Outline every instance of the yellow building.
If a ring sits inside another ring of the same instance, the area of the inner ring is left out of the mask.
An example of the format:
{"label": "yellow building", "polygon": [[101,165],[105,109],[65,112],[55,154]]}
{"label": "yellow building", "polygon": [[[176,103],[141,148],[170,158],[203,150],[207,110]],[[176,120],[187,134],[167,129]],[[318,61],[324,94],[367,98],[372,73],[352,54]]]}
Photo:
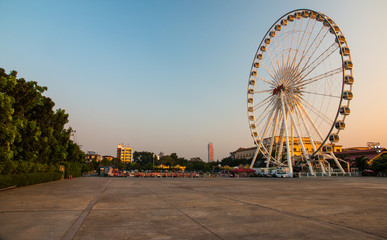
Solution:
{"label": "yellow building", "polygon": [[132,148],[128,146],[124,146],[123,144],[119,144],[117,147],[117,158],[121,160],[124,163],[132,163],[133,159],[133,152]]}
{"label": "yellow building", "polygon": [[[299,141],[298,137],[293,137],[293,141],[290,137],[289,141],[289,145],[291,154],[295,156],[298,156],[302,154],[302,147]],[[305,149],[310,154],[314,152],[313,147],[309,138],[305,137],[302,137],[302,141]],[[329,145],[332,147],[332,152],[341,152],[342,150],[342,145],[332,144]],[[280,137],[276,136],[274,138],[274,142],[273,149],[275,149],[279,146],[280,142]],[[271,138],[267,138],[263,140],[263,145],[268,149],[270,148],[270,144]],[[283,150],[285,153],[286,149],[286,140],[287,139],[283,138]],[[316,148],[320,147],[321,143],[321,142],[314,141],[314,144]]]}

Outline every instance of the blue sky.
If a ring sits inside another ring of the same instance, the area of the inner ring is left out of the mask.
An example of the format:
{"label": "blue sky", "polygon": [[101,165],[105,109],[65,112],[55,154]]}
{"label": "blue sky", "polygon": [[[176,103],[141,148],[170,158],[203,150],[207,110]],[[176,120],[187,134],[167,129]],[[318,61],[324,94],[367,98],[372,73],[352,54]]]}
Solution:
{"label": "blue sky", "polygon": [[261,39],[272,24],[285,13],[298,8],[308,8],[325,13],[339,25],[345,34],[350,47],[355,68],[354,100],[351,104],[352,113],[347,122],[347,129],[340,134],[343,146],[365,146],[367,141],[380,141],[384,146],[387,142],[387,132],[384,122],[386,115],[381,109],[385,106],[384,91],[387,87],[385,70],[387,50],[384,40],[387,36],[384,16],[387,9],[387,2],[382,1],[205,1],[15,1],[1,0],[0,26],[2,33],[0,40],[0,66],[7,71],[17,70],[20,76],[48,87],[47,95],[53,99],[57,108],[63,108],[70,116],[69,126],[77,131],[77,140],[84,151],[95,151],[101,154],[115,154],[117,143],[130,144],[137,151],[176,153],[187,158],[198,156],[206,160],[208,142],[213,142],[215,150],[215,159],[221,159],[239,147],[253,147],[248,125],[246,107],[246,91],[251,62]]}

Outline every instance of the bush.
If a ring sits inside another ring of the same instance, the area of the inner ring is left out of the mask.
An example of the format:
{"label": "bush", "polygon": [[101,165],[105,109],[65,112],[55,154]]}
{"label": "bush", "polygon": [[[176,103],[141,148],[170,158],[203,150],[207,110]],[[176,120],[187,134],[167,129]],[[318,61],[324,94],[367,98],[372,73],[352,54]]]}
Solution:
{"label": "bush", "polygon": [[0,162],[0,175],[17,174],[22,174],[40,172],[54,172],[58,171],[58,166],[51,164],[45,164],[37,163],[26,161],[14,161],[6,160],[8,161]]}
{"label": "bush", "polygon": [[85,163],[73,162],[67,162],[63,161],[59,163],[65,166],[65,176],[66,180],[69,176],[70,175],[72,175],[72,177],[78,177],[82,176],[83,169],[85,169]]}
{"label": "bush", "polygon": [[14,186],[19,186],[17,187],[41,183],[46,182],[60,180],[63,173],[59,172],[44,172],[42,173],[32,173],[18,174],[0,175],[0,188],[4,188]]}

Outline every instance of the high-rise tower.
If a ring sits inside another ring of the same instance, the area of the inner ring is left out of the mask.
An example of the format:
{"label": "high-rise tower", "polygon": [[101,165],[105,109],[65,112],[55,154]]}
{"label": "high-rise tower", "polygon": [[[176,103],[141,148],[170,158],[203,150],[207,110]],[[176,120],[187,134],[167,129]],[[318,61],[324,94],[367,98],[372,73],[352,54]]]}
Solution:
{"label": "high-rise tower", "polygon": [[212,142],[208,144],[208,162],[213,162],[214,160],[214,151]]}

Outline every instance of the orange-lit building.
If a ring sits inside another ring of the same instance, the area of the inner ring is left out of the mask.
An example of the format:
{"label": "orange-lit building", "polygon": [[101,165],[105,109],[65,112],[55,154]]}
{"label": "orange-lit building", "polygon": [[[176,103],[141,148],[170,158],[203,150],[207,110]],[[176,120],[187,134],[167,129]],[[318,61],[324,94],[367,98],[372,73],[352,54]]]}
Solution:
{"label": "orange-lit building", "polygon": [[210,143],[208,145],[208,162],[213,162],[214,160],[214,152],[213,145],[214,144]]}
{"label": "orange-lit building", "polygon": [[[230,153],[231,157],[235,159],[249,159],[253,157],[255,153],[255,151],[257,147],[251,147],[249,148],[240,148],[235,151]],[[302,147],[300,143],[298,138],[294,137],[292,142],[290,138],[289,143],[290,151],[293,156],[298,156],[302,155]],[[310,154],[314,152],[313,147],[309,138],[303,136],[302,141],[303,143],[306,151]],[[333,152],[341,152],[342,150],[342,145],[335,144],[331,144]],[[280,137],[276,136],[277,137],[274,137],[273,149],[276,149],[281,144],[280,141]],[[265,138],[262,143],[266,148],[266,149],[270,149],[270,138]],[[284,138],[283,141],[283,152],[286,152],[286,143]],[[321,143],[315,141],[314,144],[317,149],[321,144]]]}
{"label": "orange-lit building", "polygon": [[123,144],[119,144],[117,147],[117,158],[121,160],[124,163],[132,163],[133,159],[133,150],[132,148],[128,146],[124,146]]}

